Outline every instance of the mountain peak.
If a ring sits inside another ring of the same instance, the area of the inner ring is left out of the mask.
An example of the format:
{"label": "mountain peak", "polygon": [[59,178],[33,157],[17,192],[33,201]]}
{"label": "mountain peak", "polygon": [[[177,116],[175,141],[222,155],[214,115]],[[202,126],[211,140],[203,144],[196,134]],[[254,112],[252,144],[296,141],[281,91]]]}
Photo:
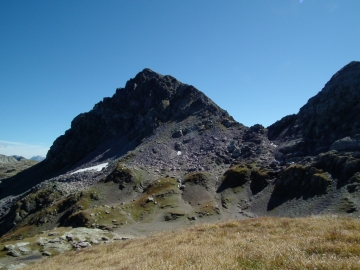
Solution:
{"label": "mountain peak", "polygon": [[71,124],[71,128],[56,140],[47,155],[47,161],[52,169],[59,169],[81,160],[95,150],[102,152],[106,148],[115,150],[107,152],[106,157],[122,155],[138,145],[141,140],[151,134],[157,128],[165,123],[174,122],[181,122],[190,117],[198,119],[211,119],[219,122],[226,121],[236,123],[226,112],[220,108],[205,95],[193,86],[182,83],[173,77],[168,75],[164,76],[146,68],[126,83],[125,88],[118,88],[113,96],[105,98],[94,106],[93,110],[76,116]]}

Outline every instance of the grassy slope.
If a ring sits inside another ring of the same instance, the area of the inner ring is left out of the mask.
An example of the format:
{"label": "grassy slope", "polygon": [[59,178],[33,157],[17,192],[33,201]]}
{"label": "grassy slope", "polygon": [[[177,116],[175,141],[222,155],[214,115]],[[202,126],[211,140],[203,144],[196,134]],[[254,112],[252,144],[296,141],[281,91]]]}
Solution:
{"label": "grassy slope", "polygon": [[126,269],[360,269],[360,220],[342,217],[311,217],[309,218],[261,218],[202,225],[178,231],[166,232],[141,239],[137,239],[106,245],[94,247],[90,249],[66,253],[30,266],[25,269]]}

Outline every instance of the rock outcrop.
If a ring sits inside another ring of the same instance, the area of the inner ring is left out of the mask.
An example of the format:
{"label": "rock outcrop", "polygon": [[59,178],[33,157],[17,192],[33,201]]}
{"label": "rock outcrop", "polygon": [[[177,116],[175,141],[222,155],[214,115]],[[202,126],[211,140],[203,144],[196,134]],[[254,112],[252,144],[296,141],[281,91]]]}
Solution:
{"label": "rock outcrop", "polygon": [[[357,149],[358,145],[357,140],[350,142],[349,136],[355,136],[360,133],[360,62],[351,62],[336,73],[318,94],[310,99],[300,110],[298,114],[287,116],[268,127],[270,140],[274,140],[279,146],[279,153],[281,157],[286,159],[290,158],[316,154],[327,151],[330,149],[349,147]],[[340,139],[340,141],[332,147],[332,144]]]}

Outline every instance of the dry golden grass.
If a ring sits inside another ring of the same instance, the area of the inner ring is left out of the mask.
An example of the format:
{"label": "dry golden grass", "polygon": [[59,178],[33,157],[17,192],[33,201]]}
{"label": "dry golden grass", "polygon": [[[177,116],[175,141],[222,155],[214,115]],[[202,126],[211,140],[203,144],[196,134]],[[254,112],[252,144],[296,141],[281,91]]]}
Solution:
{"label": "dry golden grass", "polygon": [[198,226],[183,230],[163,233],[144,238],[95,247],[85,250],[66,253],[30,266],[26,269],[87,269],[213,269],[360,269],[360,220],[341,217],[312,217],[308,218],[260,218],[242,221],[225,222]]}

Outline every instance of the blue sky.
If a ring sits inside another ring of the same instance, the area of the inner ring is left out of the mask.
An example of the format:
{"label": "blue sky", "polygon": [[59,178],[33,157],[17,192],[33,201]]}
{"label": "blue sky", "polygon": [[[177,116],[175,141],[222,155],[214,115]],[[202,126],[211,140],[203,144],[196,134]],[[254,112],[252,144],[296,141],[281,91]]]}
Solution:
{"label": "blue sky", "polygon": [[267,126],[289,114],[296,113],[308,99],[318,93],[335,72],[351,61],[360,59],[360,1],[356,0],[250,0],[205,1],[199,0],[170,1],[166,0],[123,0],[109,1],[56,0],[52,1],[32,0],[1,0],[0,5],[0,124],[0,154],[32,156],[45,154],[55,139],[69,129],[71,120],[80,113],[87,112],[104,97],[112,96],[116,88],[125,86],[126,81],[146,67],[165,75],[172,75],[184,83],[191,84],[203,92],[240,122],[248,126],[258,123]]}

